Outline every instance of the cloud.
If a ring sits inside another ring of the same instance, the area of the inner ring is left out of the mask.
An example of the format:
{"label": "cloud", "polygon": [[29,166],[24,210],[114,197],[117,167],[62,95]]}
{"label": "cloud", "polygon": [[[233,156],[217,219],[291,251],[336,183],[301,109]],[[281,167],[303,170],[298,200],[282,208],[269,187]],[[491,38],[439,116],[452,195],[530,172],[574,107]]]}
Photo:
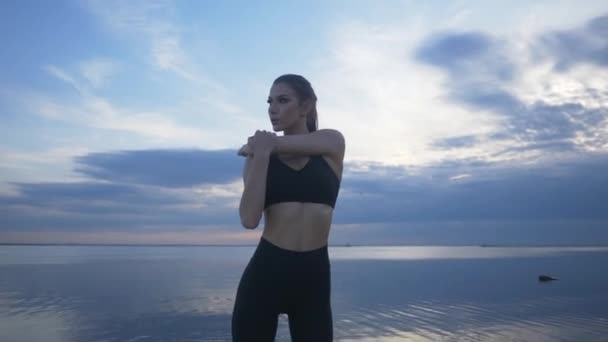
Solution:
{"label": "cloud", "polygon": [[85,95],[90,93],[87,86],[83,85],[73,76],[69,73],[62,69],[56,66],[52,65],[48,65],[43,67],[46,72],[57,79],[66,83],[76,90],[80,95]]}
{"label": "cloud", "polygon": [[96,179],[124,183],[153,185],[167,187],[190,187],[203,184],[228,183],[240,179],[243,160],[236,155],[236,150],[195,150],[191,149],[173,150],[167,149],[163,150],[150,150],[126,151],[107,153],[92,153],[74,159],[78,165],[75,171]]}
{"label": "cloud", "polygon": [[86,79],[90,85],[94,88],[99,88],[103,86],[108,80],[117,70],[118,67],[116,63],[108,59],[97,58],[99,59],[95,59],[83,62],[80,65],[80,73],[84,79]]}
{"label": "cloud", "polygon": [[83,96],[73,103],[63,103],[44,95],[25,96],[22,100],[23,105],[30,111],[46,118],[65,122],[71,124],[78,124],[95,128],[133,133],[137,134],[143,137],[164,141],[176,141],[191,144],[205,139],[209,134],[204,132],[200,129],[178,124],[162,111],[153,111],[135,110],[116,106],[105,98],[93,95],[82,94]]}
{"label": "cloud", "polygon": [[478,138],[475,136],[469,135],[467,136],[452,137],[443,139],[439,139],[434,142],[434,147],[437,148],[443,149],[458,148],[472,146],[478,142]]}
{"label": "cloud", "polygon": [[[600,234],[608,219],[603,207],[608,199],[608,178],[605,173],[608,163],[608,155],[601,154],[533,165],[496,164],[481,160],[447,161],[428,167],[401,167],[372,162],[347,163],[334,217],[333,242],[441,244],[485,243],[601,243],[604,235]],[[43,236],[54,242],[207,243],[227,243],[238,240],[254,243],[260,233],[239,237],[242,228],[238,221],[238,204],[242,193],[241,168],[232,150],[208,151],[186,150],[138,150],[88,154],[74,158],[75,171],[92,180],[73,183],[15,183],[18,195],[0,196],[0,238],[9,241],[22,241]],[[596,234],[593,242],[584,234]]]}
{"label": "cloud", "polygon": [[[50,64],[44,68],[49,74],[75,89],[78,95],[69,99],[61,99],[50,95],[28,92],[17,96],[18,104],[27,111],[45,118],[62,122],[68,125],[82,125],[97,129],[110,130],[115,132],[104,132],[96,131],[96,135],[107,134],[106,140],[118,141],[116,133],[137,133],[140,142],[144,141],[149,148],[150,144],[161,146],[169,144],[173,146],[204,146],[210,148],[240,147],[258,120],[254,120],[244,115],[245,111],[236,102],[226,100],[226,94],[216,94],[212,92],[200,93],[200,89],[185,87],[174,104],[152,109],[134,107],[127,104],[117,104],[108,97],[98,95],[99,89],[95,88],[104,83],[116,67],[116,63],[101,59],[95,59],[80,63],[80,75]],[[228,129],[234,134],[224,134]]]}
{"label": "cloud", "polygon": [[[562,152],[579,151],[607,151],[608,145],[608,94],[599,90],[603,86],[592,78],[585,78],[583,74],[593,72],[597,74],[608,73],[603,60],[596,57],[608,45],[608,39],[603,35],[608,17],[601,17],[590,20],[583,28],[567,31],[547,32],[533,39],[526,52],[535,57],[517,56],[523,51],[514,41],[477,32],[447,32],[431,35],[420,45],[415,54],[415,59],[441,69],[449,76],[444,85],[448,98],[470,110],[489,111],[503,117],[501,130],[485,137],[491,140],[512,139],[514,143],[494,155],[499,156],[508,151],[541,151],[546,147],[548,151],[557,152],[555,147],[560,147]],[[575,69],[575,64],[593,63],[597,66],[595,71]],[[553,66],[563,74],[557,77],[546,65]],[[442,140],[438,140],[434,146],[445,146]],[[541,85],[545,90],[538,90]]]}
{"label": "cloud", "polygon": [[[502,124],[495,116],[472,111],[467,108],[454,106],[444,94],[443,82],[446,76],[412,57],[434,27],[421,20],[401,21],[397,24],[367,24],[354,20],[337,22],[326,43],[328,52],[317,62],[319,66],[312,75],[311,80],[319,95],[319,124],[340,129],[347,140],[347,155],[350,161],[366,161],[373,160],[395,165],[425,165],[448,159],[488,155],[500,151],[501,147],[489,142],[485,137],[496,132]],[[476,136],[477,144],[450,150],[434,148],[435,141],[462,136]]]}
{"label": "cloud", "polygon": [[68,181],[70,182],[86,180],[71,171],[71,166],[72,158],[79,155],[86,154],[90,150],[82,147],[68,147],[56,148],[52,147],[41,151],[32,151],[16,150],[5,148],[0,148],[0,160],[2,160],[0,167],[0,194],[9,195],[13,195],[17,193],[14,183],[25,183],[34,180],[37,182],[59,182]]}
{"label": "cloud", "polygon": [[[56,66],[49,65],[45,68],[47,72],[70,85],[77,90],[80,96],[76,103],[65,104],[47,96],[41,95],[33,95],[27,96],[21,101],[33,112],[48,118],[73,123],[77,123],[92,127],[137,133],[144,136],[165,140],[180,138],[189,141],[195,141],[205,134],[202,131],[188,127],[180,126],[172,121],[165,113],[155,112],[135,111],[125,108],[116,107],[107,99],[93,94],[89,86],[78,80],[68,72]],[[92,82],[102,82],[99,74],[99,66],[95,64],[83,63],[81,66],[82,76]]]}
{"label": "cloud", "polygon": [[170,1],[159,0],[149,1],[104,1],[92,0],[87,2],[89,10],[99,18],[103,24],[120,37],[128,39],[135,43],[144,45],[148,50],[147,60],[150,64],[163,71],[168,71],[184,79],[220,92],[227,91],[224,86],[208,77],[196,64],[189,55],[182,42],[181,33],[184,29],[177,23],[175,5]]}
{"label": "cloud", "polygon": [[200,227],[207,225],[233,223],[235,227],[239,225],[238,214],[232,198],[224,196],[209,196],[194,189],[175,190],[150,186],[141,186],[125,184],[107,184],[92,182],[73,183],[16,183],[19,192],[19,196],[0,196],[0,212],[3,218],[0,231],[30,231],[34,230],[51,231],[55,230],[92,231],[116,230],[129,231],[168,229],[170,231]]}
{"label": "cloud", "polygon": [[559,72],[566,71],[577,64],[584,63],[591,63],[603,67],[608,66],[608,15],[604,15],[591,20],[581,27],[576,29],[555,31],[544,34],[539,37],[539,41],[535,44],[535,55],[539,58],[544,58],[555,59],[555,69]]}
{"label": "cloud", "polygon": [[409,172],[408,168],[392,168],[388,171],[377,165],[365,173],[354,174],[344,179],[333,222],[341,224],[426,221],[431,222],[458,220],[470,221],[487,220],[513,220],[608,219],[608,215],[603,208],[608,198],[608,177],[604,171],[608,166],[608,154],[521,167],[506,164],[502,165],[475,162],[449,162],[426,168],[416,173]]}
{"label": "cloud", "polygon": [[47,65],[42,68],[52,76],[66,83],[71,86],[82,96],[90,96],[93,92],[94,89],[101,88],[116,71],[118,64],[110,59],[104,58],[97,58],[89,60],[83,61],[79,63],[76,73],[71,73],[60,67],[53,65]]}
{"label": "cloud", "polygon": [[118,229],[137,230],[143,227],[179,227],[191,229],[196,226],[233,223],[238,226],[239,222],[237,209],[243,185],[241,178],[243,160],[236,155],[236,150],[203,151],[199,150],[147,150],[141,151],[124,151],[112,153],[92,153],[74,158],[76,166],[74,171],[88,180],[78,182],[12,183],[18,194],[0,196],[0,210],[3,216],[2,230],[19,229],[31,230],[36,229],[70,229],[86,231],[92,229]]}
{"label": "cloud", "polygon": [[486,34],[477,32],[453,33],[446,32],[432,35],[425,40],[415,53],[416,58],[431,64],[440,66],[449,72],[452,78],[467,75],[473,71],[476,81],[482,81],[488,83],[494,83],[498,81],[507,81],[512,79],[516,67],[509,61],[508,52],[504,48],[506,42]]}
{"label": "cloud", "polygon": [[[243,189],[240,160],[233,151],[145,150],[107,153],[92,153],[75,158],[76,170],[92,180],[75,183],[17,183],[18,195],[0,197],[0,209],[3,219],[0,229],[5,232],[46,230],[105,231],[109,229],[127,232],[147,230],[189,231],[207,225],[229,225],[239,231],[238,206]],[[446,222],[505,222],[509,221],[540,222],[565,220],[608,221],[604,205],[608,199],[608,177],[605,172],[608,165],[608,154],[590,156],[523,166],[491,163],[481,160],[449,161],[422,168],[403,167],[359,162],[355,165],[347,164],[333,220],[336,225],[394,224],[413,225],[417,224],[440,225]]]}
{"label": "cloud", "polygon": [[145,196],[143,195],[145,191],[134,186],[130,185],[107,183],[83,182],[77,183],[59,183],[17,184],[24,199],[34,200],[37,202],[16,202],[22,204],[51,204],[69,200],[82,201],[86,202],[94,200],[109,201],[119,204],[127,202],[131,202],[136,198],[141,205],[143,199],[148,204],[174,203],[175,199],[168,200],[161,197]]}

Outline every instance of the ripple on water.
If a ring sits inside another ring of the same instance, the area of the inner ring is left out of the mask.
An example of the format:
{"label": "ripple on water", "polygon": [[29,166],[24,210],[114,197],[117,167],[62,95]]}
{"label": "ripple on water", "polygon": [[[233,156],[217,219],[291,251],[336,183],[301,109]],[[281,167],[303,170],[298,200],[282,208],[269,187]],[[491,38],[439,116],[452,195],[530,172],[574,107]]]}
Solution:
{"label": "ripple on water", "polygon": [[[371,341],[376,340],[387,341],[407,339],[414,341],[455,341],[459,340],[476,341],[501,340],[518,341],[572,341],[573,336],[583,337],[590,341],[599,341],[608,334],[608,319],[580,311],[580,298],[545,298],[524,302],[490,304],[482,306],[469,302],[451,303],[432,301],[415,301],[401,305],[378,304],[372,307],[360,308],[348,313],[341,313],[336,321],[336,337],[345,341]],[[577,308],[569,311],[569,307]]]}

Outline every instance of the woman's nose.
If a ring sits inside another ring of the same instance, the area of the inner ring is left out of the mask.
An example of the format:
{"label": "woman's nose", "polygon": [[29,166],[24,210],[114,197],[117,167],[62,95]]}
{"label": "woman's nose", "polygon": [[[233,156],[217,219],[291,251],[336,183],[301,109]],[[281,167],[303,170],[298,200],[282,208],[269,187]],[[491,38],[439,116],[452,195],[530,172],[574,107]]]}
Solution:
{"label": "woman's nose", "polygon": [[276,106],[272,104],[268,106],[270,107],[269,108],[268,110],[270,114],[272,114],[276,113]]}

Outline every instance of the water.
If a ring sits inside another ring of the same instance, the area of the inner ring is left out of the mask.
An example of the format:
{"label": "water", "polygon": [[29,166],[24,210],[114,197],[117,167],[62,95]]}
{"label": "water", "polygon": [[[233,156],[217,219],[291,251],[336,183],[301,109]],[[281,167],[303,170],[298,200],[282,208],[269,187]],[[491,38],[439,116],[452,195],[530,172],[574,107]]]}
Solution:
{"label": "water", "polygon": [[[608,248],[388,247],[330,247],[332,278],[332,301],[335,341],[608,341]],[[0,341],[229,341],[231,312],[239,279],[255,247],[206,247],[0,246]],[[276,341],[290,341],[287,317],[280,315]],[[537,276],[544,273],[559,276],[559,281],[539,284]]]}

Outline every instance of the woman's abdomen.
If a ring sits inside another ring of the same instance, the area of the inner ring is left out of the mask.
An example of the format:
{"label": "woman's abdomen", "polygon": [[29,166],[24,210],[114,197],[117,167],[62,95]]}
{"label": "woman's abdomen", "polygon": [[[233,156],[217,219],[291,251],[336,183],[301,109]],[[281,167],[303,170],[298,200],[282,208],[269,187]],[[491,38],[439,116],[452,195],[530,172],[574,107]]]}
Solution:
{"label": "woman's abdomen", "polygon": [[265,222],[263,236],[268,240],[282,248],[297,251],[304,251],[316,249],[327,245],[333,212],[333,208],[325,204],[292,202],[285,202],[275,204],[267,208],[264,213],[265,217]]}

